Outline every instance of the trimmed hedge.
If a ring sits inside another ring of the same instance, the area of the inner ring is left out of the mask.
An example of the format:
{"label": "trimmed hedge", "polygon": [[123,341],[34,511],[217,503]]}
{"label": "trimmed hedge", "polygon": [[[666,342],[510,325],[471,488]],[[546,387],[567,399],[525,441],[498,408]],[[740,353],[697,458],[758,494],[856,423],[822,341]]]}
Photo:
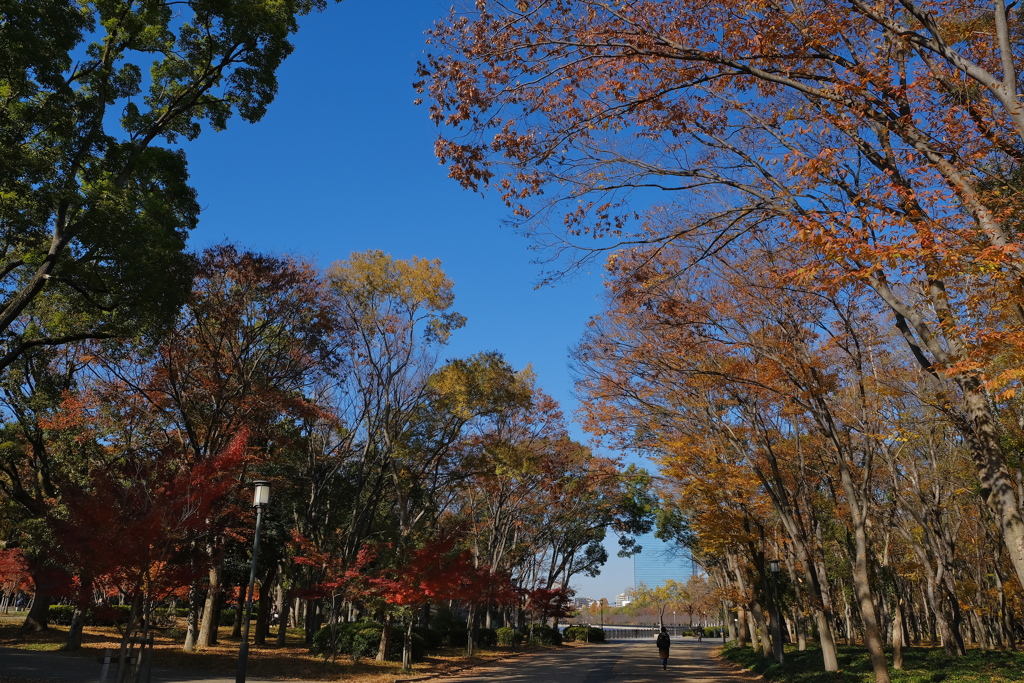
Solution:
{"label": "trimmed hedge", "polygon": [[508,647],[514,647],[522,644],[524,638],[524,634],[521,630],[505,626],[495,630],[497,646]]}
{"label": "trimmed hedge", "polygon": [[563,635],[564,640],[570,642],[584,642],[603,643],[605,639],[605,632],[601,628],[590,626],[569,626],[564,630]]}
{"label": "trimmed hedge", "polygon": [[[348,655],[355,662],[364,657],[376,657],[379,647],[384,625],[373,621],[349,622],[323,628],[314,635],[311,652],[320,656],[328,657],[334,654]],[[390,661],[401,661],[404,641],[404,631],[399,627],[393,626],[391,632],[391,642],[386,658]],[[412,635],[412,661],[422,661],[426,650],[424,637],[414,631]]]}
{"label": "trimmed hedge", "polygon": [[[129,605],[106,605],[89,607],[85,615],[85,624],[93,626],[109,626],[122,625],[126,623],[131,609]],[[48,621],[54,625],[70,626],[76,609],[73,605],[50,605],[48,615]]]}
{"label": "trimmed hedge", "polygon": [[528,642],[535,644],[550,646],[562,644],[562,637],[558,629],[544,624],[534,624],[529,628],[529,632],[532,633],[532,638],[528,638]]}
{"label": "trimmed hedge", "polygon": [[494,648],[497,644],[497,637],[495,629],[483,627],[479,629],[478,638],[478,646],[485,648]]}

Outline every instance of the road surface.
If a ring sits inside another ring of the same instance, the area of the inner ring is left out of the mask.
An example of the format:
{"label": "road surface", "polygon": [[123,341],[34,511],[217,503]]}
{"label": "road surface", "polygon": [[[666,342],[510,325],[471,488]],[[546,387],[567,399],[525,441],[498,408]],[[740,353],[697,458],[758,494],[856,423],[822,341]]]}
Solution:
{"label": "road surface", "polygon": [[565,650],[559,650],[505,660],[485,667],[476,668],[459,675],[447,676],[440,680],[453,683],[660,683],[668,681],[685,681],[689,683],[749,683],[760,679],[756,676],[729,668],[710,655],[721,643],[716,641],[697,642],[687,638],[673,639],[668,668],[663,671],[653,639],[647,641],[623,640]]}

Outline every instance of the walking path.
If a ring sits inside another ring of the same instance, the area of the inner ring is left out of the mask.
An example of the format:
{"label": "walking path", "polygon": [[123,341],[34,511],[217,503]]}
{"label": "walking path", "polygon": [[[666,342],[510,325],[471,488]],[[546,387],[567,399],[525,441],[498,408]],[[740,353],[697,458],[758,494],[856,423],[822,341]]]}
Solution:
{"label": "walking path", "polygon": [[689,683],[753,683],[762,679],[753,674],[735,669],[713,657],[712,653],[721,645],[715,641],[700,642],[681,638],[673,640],[668,668],[663,671],[653,639],[644,641],[627,640],[613,641],[600,645],[590,645],[568,651],[563,650],[547,652],[519,659],[506,660],[461,674],[440,679],[446,682],[457,683],[658,683],[669,681],[685,681]]}
{"label": "walking path", "polygon": [[[653,641],[620,640],[569,649],[560,649],[497,661],[458,674],[432,679],[441,683],[660,683],[670,681],[685,681],[689,683],[755,683],[761,679],[753,674],[736,670],[714,658],[711,653],[720,645],[716,642],[699,642],[680,638],[673,641],[668,669],[663,671]],[[93,660],[60,653],[0,648],[0,683],[7,679],[69,683],[97,683],[101,664]],[[199,671],[173,670],[154,667],[151,683],[234,683],[234,678]],[[420,681],[414,673],[397,681]],[[265,679],[248,678],[249,683],[273,683]],[[113,670],[107,680],[112,683],[115,676]]]}

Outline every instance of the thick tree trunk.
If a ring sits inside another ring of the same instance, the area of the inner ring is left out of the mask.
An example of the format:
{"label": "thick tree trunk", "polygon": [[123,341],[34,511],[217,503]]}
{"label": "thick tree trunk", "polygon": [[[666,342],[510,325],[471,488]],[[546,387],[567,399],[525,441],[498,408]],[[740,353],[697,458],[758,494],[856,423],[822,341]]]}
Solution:
{"label": "thick tree trunk", "polygon": [[968,443],[975,465],[982,496],[992,513],[1000,529],[1005,547],[1020,584],[1024,586],[1024,519],[1021,512],[1021,504],[1006,464],[1006,459],[984,389],[979,380],[972,378],[962,383],[971,429],[961,429]]}
{"label": "thick tree trunk", "polygon": [[389,612],[385,618],[377,655],[375,660],[381,662],[386,661],[387,655],[391,645],[393,616]]}
{"label": "thick tree trunk", "polygon": [[82,643],[84,622],[87,608],[78,605],[75,610],[69,630],[66,637],[65,642],[61,649],[65,651],[76,651],[81,649]]}
{"label": "thick tree trunk", "polygon": [[52,600],[51,595],[51,584],[47,571],[32,572],[32,576],[35,587],[34,597],[28,614],[22,626],[22,630],[43,631],[48,629],[49,609]]}
{"label": "thick tree trunk", "polygon": [[852,569],[854,588],[864,629],[864,640],[871,661],[876,683],[890,683],[890,678],[884,645],[877,618],[874,601],[870,587],[867,553],[868,549],[865,512],[854,487],[848,469],[842,466],[841,473],[844,487],[848,500],[855,544],[855,551]]}
{"label": "thick tree trunk", "polygon": [[892,642],[893,644],[893,668],[899,670],[903,670],[903,655],[904,637],[903,624],[904,622],[902,600],[897,595],[895,599]]}
{"label": "thick tree trunk", "polygon": [[209,571],[209,582],[197,643],[197,647],[210,647],[217,644],[218,612],[217,608],[220,596],[222,564],[218,561]]}
{"label": "thick tree trunk", "polygon": [[183,650],[190,653],[195,650],[198,635],[200,614],[199,598],[200,592],[197,580],[190,586],[189,609],[187,620],[186,635]]}
{"label": "thick tree trunk", "polygon": [[412,671],[412,646],[413,624],[414,621],[411,614],[405,629],[403,648],[402,665],[403,671]]}
{"label": "thick tree trunk", "polygon": [[254,644],[262,646],[266,645],[266,639],[269,633],[269,626],[271,611],[271,592],[276,582],[277,570],[276,564],[271,566],[263,580],[259,586],[259,607],[257,613],[257,618],[255,627]]}
{"label": "thick tree trunk", "polygon": [[[748,635],[746,610],[742,607],[738,607],[736,611],[737,616],[735,624],[737,631],[737,635],[736,639],[739,647],[743,648],[747,646]],[[751,644],[756,650],[756,642]]]}

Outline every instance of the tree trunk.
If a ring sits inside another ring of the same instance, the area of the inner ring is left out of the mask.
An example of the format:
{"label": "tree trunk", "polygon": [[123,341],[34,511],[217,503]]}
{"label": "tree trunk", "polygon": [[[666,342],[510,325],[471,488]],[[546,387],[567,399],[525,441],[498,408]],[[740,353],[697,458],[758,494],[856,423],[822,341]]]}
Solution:
{"label": "tree trunk", "polygon": [[217,606],[219,602],[222,567],[218,561],[209,571],[209,581],[197,643],[197,647],[210,647],[217,644],[217,629],[219,625],[217,621],[218,613]]}
{"label": "tree trunk", "polygon": [[[851,521],[853,526],[855,545],[855,555],[852,569],[854,588],[864,629],[864,639],[871,661],[876,683],[890,683],[890,679],[884,646],[877,620],[874,601],[870,587],[867,554],[867,537],[865,516],[851,482],[843,481],[849,501]],[[849,473],[844,469],[843,480],[849,480]]]}
{"label": "tree trunk", "polygon": [[388,651],[391,644],[393,616],[391,613],[386,613],[384,620],[384,627],[382,631],[378,652],[375,659],[381,662],[386,661]]}
{"label": "tree trunk", "polygon": [[277,604],[279,616],[279,626],[276,641],[279,646],[284,646],[286,643],[289,614],[290,601],[288,598],[287,593],[284,587],[284,575],[277,583]]}
{"label": "tree trunk", "polygon": [[199,598],[200,591],[197,580],[190,585],[189,610],[187,618],[186,636],[183,648],[183,651],[191,653],[195,650],[198,633],[199,615],[200,615]]}
{"label": "tree trunk", "polygon": [[75,610],[69,630],[66,637],[65,642],[61,649],[64,651],[76,651],[81,649],[86,608],[78,605]]}
{"label": "tree trunk", "polygon": [[466,656],[474,656],[476,652],[476,630],[475,626],[476,616],[476,605],[470,604],[467,617],[467,635]]}
{"label": "tree trunk", "polygon": [[[746,610],[742,607],[738,607],[736,611],[737,616],[735,624],[737,631],[737,637],[736,639],[739,647],[742,648],[747,646],[747,623]],[[752,647],[756,648],[756,643],[752,643]]]}
{"label": "tree trunk", "polygon": [[402,666],[403,671],[412,671],[412,646],[413,624],[414,620],[412,615],[410,615],[408,621],[405,631],[403,647]]}
{"label": "tree trunk", "polygon": [[269,633],[269,626],[271,611],[271,591],[276,582],[277,570],[277,565],[273,564],[269,569],[266,576],[259,586],[259,602],[254,639],[254,644],[262,646],[265,646],[267,637]]}
{"label": "tree trunk", "polygon": [[29,612],[22,626],[22,630],[29,630],[37,632],[48,630],[49,608],[51,604],[51,581],[46,570],[32,572],[32,578],[35,585],[35,594]]}
{"label": "tree trunk", "polygon": [[1024,586],[1024,518],[1021,513],[1021,504],[1006,465],[1006,460],[984,388],[979,379],[971,378],[962,382],[970,425],[968,429],[962,429],[975,464],[982,497],[992,512],[1001,532],[1004,543],[1020,584]]}
{"label": "tree trunk", "polygon": [[903,625],[904,621],[902,601],[898,595],[895,599],[892,642],[893,644],[893,668],[899,670],[903,670],[903,654],[904,636]]}

